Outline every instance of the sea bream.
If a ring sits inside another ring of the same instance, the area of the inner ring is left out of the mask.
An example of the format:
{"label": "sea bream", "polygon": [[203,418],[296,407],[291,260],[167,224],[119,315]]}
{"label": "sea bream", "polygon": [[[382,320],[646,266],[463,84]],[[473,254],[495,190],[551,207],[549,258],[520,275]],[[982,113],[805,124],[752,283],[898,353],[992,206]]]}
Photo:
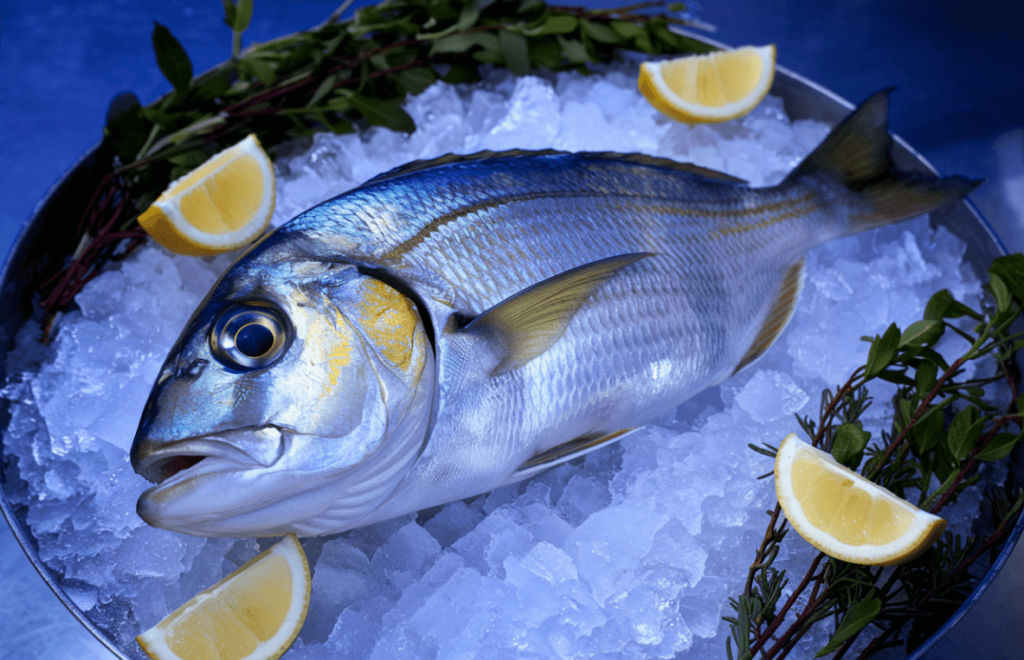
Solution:
{"label": "sea bream", "polygon": [[754,188],[718,172],[649,156],[602,153],[510,152],[447,157],[400,167],[300,215],[258,242],[224,274],[192,317],[164,363],[145,408],[130,457],[137,472],[156,484],[139,497],[138,513],[150,525],[202,536],[318,535],[339,532],[485,492],[608,444],[752,363],[772,345],[790,318],[800,290],[805,251],[825,241],[929,211],[967,194],[978,182],[902,172],[891,164],[885,92],[868,99],[777,187]]}

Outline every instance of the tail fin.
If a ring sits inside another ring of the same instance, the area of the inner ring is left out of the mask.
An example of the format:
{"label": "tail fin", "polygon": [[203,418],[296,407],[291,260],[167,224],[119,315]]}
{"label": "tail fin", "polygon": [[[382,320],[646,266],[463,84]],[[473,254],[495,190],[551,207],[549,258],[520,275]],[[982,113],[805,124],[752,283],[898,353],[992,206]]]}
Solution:
{"label": "tail fin", "polygon": [[983,182],[958,175],[944,178],[896,169],[890,155],[892,139],[888,132],[888,95],[892,88],[873,94],[830,133],[822,143],[788,175],[787,181],[824,172],[840,181],[849,189],[859,193],[869,204],[869,211],[852,219],[855,231],[910,218],[931,211],[966,195]]}

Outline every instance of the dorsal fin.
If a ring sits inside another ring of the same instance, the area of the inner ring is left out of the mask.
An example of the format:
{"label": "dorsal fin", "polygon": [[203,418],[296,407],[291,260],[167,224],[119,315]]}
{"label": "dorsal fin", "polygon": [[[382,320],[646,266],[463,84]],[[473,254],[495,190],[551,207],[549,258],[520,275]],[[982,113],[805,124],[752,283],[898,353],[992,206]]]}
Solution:
{"label": "dorsal fin", "polygon": [[582,436],[556,446],[532,457],[517,469],[503,484],[513,483],[530,477],[544,470],[586,454],[593,450],[610,443],[635,430],[627,428],[608,434]]}
{"label": "dorsal fin", "polygon": [[652,255],[652,253],[628,253],[593,262],[564,272],[534,285],[497,304],[474,319],[464,328],[464,332],[477,334],[490,341],[496,342],[501,358],[490,374],[496,375],[524,365],[547,350],[561,337],[572,318],[599,285],[633,262]]}
{"label": "dorsal fin", "polygon": [[602,159],[619,161],[676,170],[684,174],[715,181],[740,184],[746,184],[744,180],[715,170],[688,163],[682,163],[665,158],[636,153],[625,154],[614,152],[566,152],[552,149],[542,150],[529,150],[516,149],[501,151],[482,151],[467,155],[449,154],[433,159],[412,161],[380,174],[366,182],[367,184],[379,182],[432,168],[455,163],[504,158],[535,157],[563,155],[575,155],[585,159]]}
{"label": "dorsal fin", "polygon": [[776,340],[788,323],[794,311],[803,284],[804,272],[804,259],[802,258],[787,269],[783,279],[782,284],[777,292],[765,321],[755,339],[733,373],[736,373],[753,362],[765,352]]}

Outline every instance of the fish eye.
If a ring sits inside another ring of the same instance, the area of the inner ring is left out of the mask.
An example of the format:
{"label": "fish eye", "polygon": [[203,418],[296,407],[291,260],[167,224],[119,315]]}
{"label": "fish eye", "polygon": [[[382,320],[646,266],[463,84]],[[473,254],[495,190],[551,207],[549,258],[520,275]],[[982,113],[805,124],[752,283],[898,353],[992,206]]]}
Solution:
{"label": "fish eye", "polygon": [[261,301],[247,301],[234,304],[223,311],[212,326],[210,336],[211,351],[215,358],[229,368],[248,371],[268,367],[284,355],[291,342],[293,332],[283,312],[273,304]]}

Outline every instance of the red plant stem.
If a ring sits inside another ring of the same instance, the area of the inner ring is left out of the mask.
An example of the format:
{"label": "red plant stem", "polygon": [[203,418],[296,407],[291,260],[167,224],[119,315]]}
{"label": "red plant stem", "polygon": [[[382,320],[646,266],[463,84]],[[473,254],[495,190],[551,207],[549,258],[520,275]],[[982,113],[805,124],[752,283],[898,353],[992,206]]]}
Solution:
{"label": "red plant stem", "polygon": [[885,453],[876,466],[872,473],[868,478],[874,480],[897,447],[903,442],[910,430],[925,411],[930,403],[938,394],[940,389],[948,379],[952,377],[966,361],[965,357],[961,355],[937,381],[933,388],[921,403],[915,412],[912,418],[898,435],[889,445]]}
{"label": "red plant stem", "polygon": [[812,441],[812,446],[818,447],[824,439],[825,430],[829,427],[831,419],[833,418],[840,403],[845,395],[852,391],[854,382],[859,377],[860,367],[851,376],[846,383],[837,389],[836,394],[830,402],[821,417],[821,423]]}
{"label": "red plant stem", "polygon": [[[883,601],[889,597],[889,592],[899,578],[902,567],[897,567],[891,574],[885,583],[879,591],[879,596]],[[854,643],[864,629],[862,629],[847,640],[836,652],[831,660],[840,660]],[[873,576],[872,584],[876,583],[882,572],[881,569],[877,576]],[[882,636],[884,637],[889,635],[891,628],[885,630]]]}
{"label": "red plant stem", "polygon": [[751,595],[754,577],[757,571],[763,567],[764,554],[767,546],[774,535],[774,527],[781,513],[781,505],[777,504],[774,511],[770,513],[771,517],[760,547],[755,556],[755,560],[751,565],[749,569],[745,587],[743,594],[748,597]]}
{"label": "red plant stem", "polygon": [[819,598],[809,601],[797,619],[765,654],[765,658],[770,660],[780,653],[790,642],[794,645],[805,632],[800,630],[822,602],[827,598],[827,589]]}
{"label": "red plant stem", "polygon": [[[114,173],[108,173],[99,182],[79,221],[79,228],[78,235],[82,236],[95,224],[95,220],[99,213],[106,209],[115,194],[117,189],[116,185],[110,185],[115,179]],[[74,275],[74,265],[81,261],[83,254],[73,261],[71,265],[62,270],[55,273],[40,285],[39,290],[44,289],[56,281],[57,283],[55,291],[63,289]],[[54,296],[52,292],[43,302],[43,307],[50,311],[52,305],[48,304]],[[93,208],[99,198],[98,208]]]}
{"label": "red plant stem", "polygon": [[99,181],[88,203],[84,208],[81,218],[78,225],[78,235],[81,236],[84,232],[86,224],[86,219],[96,202],[97,198],[105,188],[116,176],[113,172],[109,172]]}
{"label": "red plant stem", "polygon": [[[135,232],[111,232],[111,230],[130,202],[128,195],[123,195],[105,222],[98,230],[96,236],[92,237],[82,253],[60,272],[46,281],[40,288],[47,286],[59,275],[60,280],[50,293],[41,303],[49,314],[55,307],[63,307],[69,304],[86,283],[98,274],[99,270],[93,264],[102,249],[111,243],[126,238],[137,239],[142,232],[141,228]],[[108,188],[102,198],[100,211],[106,210],[119,189],[116,185],[111,186],[108,180],[113,180],[109,174],[103,180]],[[91,230],[99,217],[99,213],[95,211],[87,225]],[[97,193],[92,196],[94,201],[102,187],[98,187]]]}
{"label": "red plant stem", "polygon": [[[914,610],[922,607],[933,597],[952,583],[952,579],[959,573],[968,568],[985,552],[1006,533],[1011,526],[1010,523],[1020,516],[1019,512],[1012,517],[1001,522],[985,542],[979,547],[977,551],[956,566],[937,584],[920,598],[914,606]],[[858,660],[868,657],[872,653],[879,649],[888,637],[900,627],[894,623],[878,637],[870,643],[866,649],[858,656]],[[836,653],[832,660],[840,660],[859,636],[859,632],[845,643]],[[886,593],[897,576],[898,570],[891,575],[882,593]]]}
{"label": "red plant stem", "polygon": [[79,233],[80,235],[90,231],[94,226],[98,217],[108,208],[116,192],[116,186],[110,184],[100,199],[98,203],[94,206],[86,208],[87,216],[83,215],[82,223],[80,221]]}
{"label": "red plant stem", "polygon": [[995,435],[997,431],[1014,419],[1010,417],[1002,417],[994,421],[993,427],[986,436],[983,441],[970,452],[967,463],[962,467],[953,482],[940,499],[929,511],[934,514],[941,510],[953,495],[956,489],[962,481],[972,469],[975,463],[976,456],[985,448]]}
{"label": "red plant stem", "polygon": [[121,199],[108,219],[107,222],[100,227],[97,232],[97,237],[107,234],[112,230],[116,222],[122,215],[126,209],[129,203],[129,200],[127,194],[123,194]]}
{"label": "red plant stem", "polygon": [[[961,562],[952,570],[934,587],[923,595],[914,605],[912,609],[920,609],[935,595],[950,585],[954,576],[969,567],[1011,528],[1010,523],[1020,516],[1020,511],[1012,517],[1002,521],[985,542],[979,547],[977,551]],[[864,660],[874,653],[889,635],[891,630],[895,630],[898,627],[894,624],[883,634],[876,638],[862,651],[856,660]],[[851,645],[856,636],[846,643]],[[835,660],[841,657],[837,655]]]}
{"label": "red plant stem", "polygon": [[1010,522],[1019,517],[1020,511],[1013,516],[1002,521],[988,538],[979,547],[973,554],[963,560],[955,567],[938,583],[930,590],[923,595],[914,606],[914,610],[920,608],[932,597],[951,584],[953,577],[969,567],[997,541],[1010,529]]}
{"label": "red plant stem", "polygon": [[758,639],[749,651],[752,656],[760,650],[775,632],[781,624],[786,615],[795,603],[798,597],[806,588],[813,576],[820,562],[825,557],[825,553],[819,553],[812,563],[801,582],[784,605],[782,609],[777,612],[773,622]]}
{"label": "red plant stem", "polygon": [[[825,557],[824,553],[819,553],[806,573],[802,581],[781,609],[776,614],[775,619],[772,624],[765,632],[758,635],[758,640],[750,649],[751,656],[760,650],[779,626],[798,597],[806,588],[821,560]],[[828,420],[833,417],[843,397],[851,391],[858,376],[859,369],[848,380],[845,384],[837,388],[836,394],[829,403],[821,418],[821,424],[812,442],[812,446],[818,446],[823,439]],[[753,580],[757,570],[761,568],[764,552],[781,511],[781,506],[777,504],[771,518],[761,545],[749,570],[744,592],[747,597],[751,594]],[[816,595],[821,583],[820,579],[815,583],[813,601]],[[806,607],[804,613],[808,611]]]}

